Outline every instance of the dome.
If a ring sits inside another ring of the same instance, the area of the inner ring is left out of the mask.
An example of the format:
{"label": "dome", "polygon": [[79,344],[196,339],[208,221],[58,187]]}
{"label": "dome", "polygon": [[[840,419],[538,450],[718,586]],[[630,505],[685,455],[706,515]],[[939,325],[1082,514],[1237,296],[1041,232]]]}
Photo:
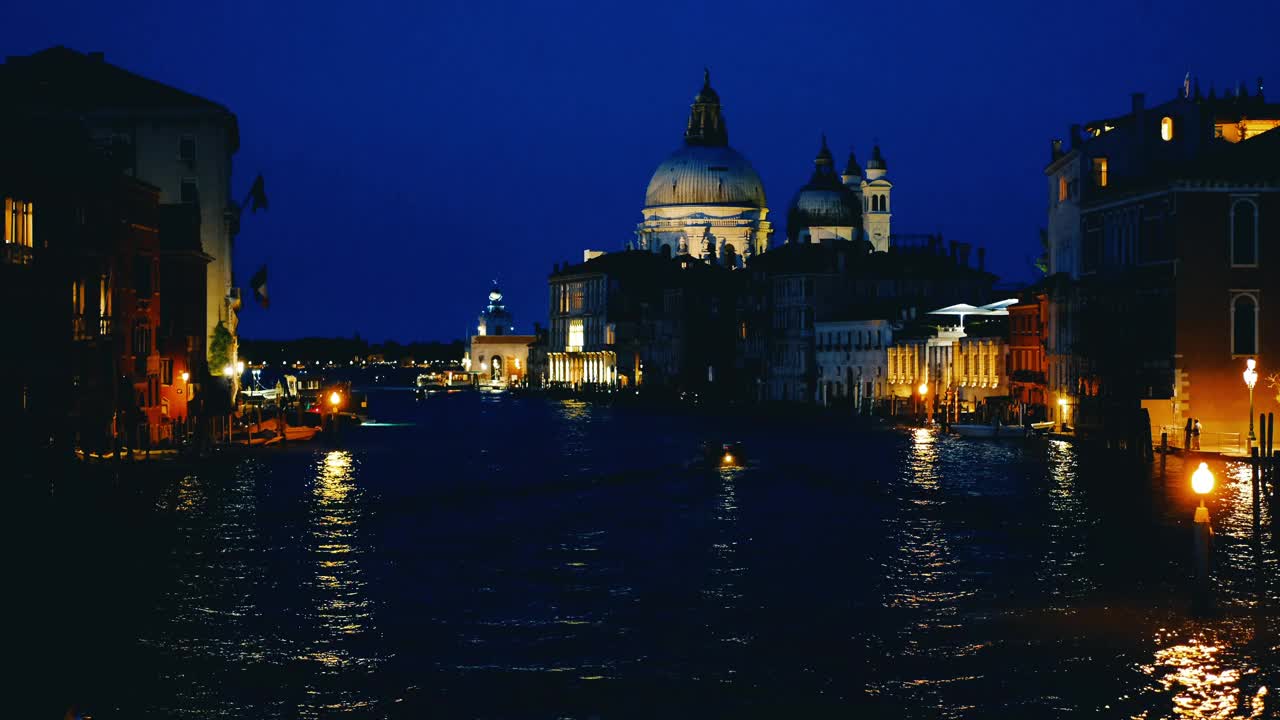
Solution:
{"label": "dome", "polygon": [[670,155],[655,171],[648,185],[645,200],[645,208],[672,205],[722,205],[764,208],[767,204],[761,178],[744,156],[726,145],[716,146],[686,144]]}
{"label": "dome", "polygon": [[826,145],[825,136],[821,148],[815,160],[815,169],[810,181],[798,191],[789,208],[787,218],[787,235],[793,240],[798,237],[801,230],[813,227],[859,227],[861,223],[861,204],[856,194],[841,182],[840,177],[835,173],[832,156]]}

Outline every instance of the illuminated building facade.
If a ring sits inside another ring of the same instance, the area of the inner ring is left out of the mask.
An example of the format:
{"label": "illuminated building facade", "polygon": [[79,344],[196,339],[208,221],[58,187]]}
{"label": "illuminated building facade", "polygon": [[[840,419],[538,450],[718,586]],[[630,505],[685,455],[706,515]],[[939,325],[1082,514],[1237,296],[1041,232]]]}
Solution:
{"label": "illuminated building facade", "polygon": [[[1003,336],[1004,328],[1002,323],[989,334],[968,334],[975,329],[971,326],[967,332],[954,326],[938,327],[925,337],[905,338],[886,350],[888,392],[896,399],[895,408],[902,410],[922,401],[936,408],[938,413],[947,411],[954,422],[959,414],[976,412],[989,398],[1006,398],[1009,394],[1009,380],[1007,370],[1007,342]],[[927,389],[922,399],[917,398],[921,384]]]}
{"label": "illuminated building facade", "polygon": [[476,328],[476,335],[472,336],[464,353],[463,366],[471,376],[473,383],[492,385],[524,385],[529,372],[530,346],[537,338],[533,335],[516,335],[513,315],[506,309],[500,289],[495,282],[488,295],[488,300],[485,310],[480,313]]}
{"label": "illuminated building facade", "polygon": [[1049,419],[1051,412],[1056,412],[1056,398],[1049,398],[1046,373],[1047,365],[1045,353],[1048,313],[1048,294],[1034,290],[1028,291],[1022,301],[1008,308],[1008,330],[1010,393],[1013,402],[1020,404],[1025,412],[1039,419]]}
{"label": "illuminated building facade", "polygon": [[83,53],[57,46],[28,56],[10,57],[0,67],[0,87],[4,87],[6,99],[32,113],[51,118],[73,118],[83,124],[97,146],[125,173],[159,188],[161,204],[187,204],[198,208],[202,252],[210,258],[206,266],[205,338],[210,337],[219,321],[235,336],[241,295],[233,281],[232,250],[239,223],[239,207],[231,196],[232,157],[240,145],[236,116],[222,105],[132,73],[108,63],[101,53]]}
{"label": "illuminated building facade", "polygon": [[1070,148],[1055,140],[1048,168],[1050,286],[1047,342],[1048,392],[1068,399],[1079,430],[1131,434],[1149,418],[1152,425],[1181,425],[1191,416],[1217,431],[1239,432],[1247,426],[1247,397],[1240,375],[1246,358],[1254,357],[1265,367],[1280,319],[1267,312],[1266,298],[1276,291],[1277,267],[1266,262],[1265,248],[1276,242],[1278,224],[1270,221],[1280,184],[1280,105],[1266,101],[1260,82],[1252,94],[1243,84],[1225,96],[1205,95],[1189,80],[1172,100],[1149,108],[1142,93],[1134,94],[1129,114],[1072,127]]}

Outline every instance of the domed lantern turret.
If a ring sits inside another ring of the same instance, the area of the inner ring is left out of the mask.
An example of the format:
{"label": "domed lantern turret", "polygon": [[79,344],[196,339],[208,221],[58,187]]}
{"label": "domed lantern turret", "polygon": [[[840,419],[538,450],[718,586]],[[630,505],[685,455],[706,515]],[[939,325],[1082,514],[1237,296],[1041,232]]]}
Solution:
{"label": "domed lantern turret", "polygon": [[857,195],[844,184],[834,168],[833,159],[824,134],[819,152],[814,160],[814,170],[809,182],[798,191],[789,208],[787,218],[787,242],[796,243],[816,242],[824,239],[854,240],[857,236],[861,225],[861,208]]}

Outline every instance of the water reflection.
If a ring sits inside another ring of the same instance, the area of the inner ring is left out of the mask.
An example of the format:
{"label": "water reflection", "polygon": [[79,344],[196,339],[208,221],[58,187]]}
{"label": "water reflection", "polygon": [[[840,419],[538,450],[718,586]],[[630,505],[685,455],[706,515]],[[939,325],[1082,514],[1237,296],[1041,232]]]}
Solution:
{"label": "water reflection", "polygon": [[[717,614],[723,613],[725,620],[712,626],[713,637],[719,642],[740,645],[749,644],[753,639],[742,632],[743,625],[734,617],[740,609],[743,596],[738,586],[745,570],[737,554],[741,537],[739,527],[739,511],[736,482],[743,472],[743,468],[723,466],[718,469],[718,486],[713,515],[713,542],[711,548],[710,582],[703,592],[703,597],[712,603]],[[730,676],[736,671],[731,668],[725,668]]]}
{"label": "water reflection", "polygon": [[[1153,661],[1141,668],[1142,672],[1154,678],[1172,701],[1171,711],[1175,717],[1221,720],[1240,718],[1259,718],[1264,716],[1267,689],[1264,685],[1242,698],[1242,678],[1256,674],[1257,670],[1246,666],[1239,660],[1229,660],[1223,657],[1225,648],[1219,640],[1199,634],[1180,641],[1175,634],[1161,630],[1155,637],[1157,648]],[[1150,717],[1145,711],[1139,718]]]}
{"label": "water reflection", "polygon": [[[351,453],[343,449],[329,452],[320,459],[312,492],[309,527],[314,573],[312,581],[314,609],[310,616],[318,626],[300,659],[313,661],[330,671],[376,665],[377,658],[361,654],[355,641],[373,630],[373,606],[367,595],[367,582],[361,562],[364,550],[359,544],[362,492],[356,482],[357,464]],[[327,698],[317,688],[308,688],[308,694],[315,703],[315,710],[353,709],[364,706],[368,701],[342,692],[343,697]]]}
{"label": "water reflection", "polygon": [[1046,497],[1050,514],[1046,521],[1048,533],[1048,546],[1043,554],[1037,578],[1051,597],[1064,599],[1080,597],[1097,588],[1096,578],[1090,573],[1082,571],[1080,564],[1085,560],[1088,526],[1097,522],[1095,516],[1086,508],[1078,486],[1079,460],[1076,447],[1071,443],[1061,440],[1049,440],[1044,461],[1048,470]]}

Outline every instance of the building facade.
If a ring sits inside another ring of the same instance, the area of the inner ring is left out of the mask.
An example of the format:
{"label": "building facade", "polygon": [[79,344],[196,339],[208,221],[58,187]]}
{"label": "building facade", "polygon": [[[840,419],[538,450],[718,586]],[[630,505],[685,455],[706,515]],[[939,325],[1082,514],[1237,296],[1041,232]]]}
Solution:
{"label": "building facade", "polygon": [[187,204],[199,208],[201,251],[210,258],[206,265],[205,337],[210,337],[220,322],[235,336],[241,295],[233,280],[233,240],[239,229],[240,208],[231,195],[232,158],[240,145],[237,117],[222,105],[135,74],[106,62],[102,53],[82,53],[59,46],[28,56],[10,57],[0,67],[0,86],[5,88],[6,98],[32,114],[52,118],[74,118],[83,124],[98,147],[121,172],[157,187],[161,204]]}
{"label": "building facade", "polygon": [[1280,105],[1265,101],[1260,85],[1252,95],[1243,84],[1225,96],[1201,94],[1197,83],[1188,82],[1168,102],[1148,107],[1143,94],[1135,92],[1127,114],[1072,127],[1070,148],[1056,141],[1046,175],[1049,185],[1049,254],[1054,275],[1050,279],[1047,344],[1048,393],[1065,400],[1079,430],[1126,434],[1141,423],[1181,426],[1191,416],[1215,430],[1245,435],[1249,400],[1239,375],[1250,356],[1266,367],[1267,327],[1280,327],[1265,311],[1265,296],[1278,278],[1265,260],[1268,237],[1275,232],[1266,215],[1277,187]]}
{"label": "building facade", "polygon": [[882,319],[819,322],[815,324],[818,395],[818,403],[826,407],[848,406],[860,414],[871,414],[888,395],[887,356],[886,349],[894,344],[895,323]]}

